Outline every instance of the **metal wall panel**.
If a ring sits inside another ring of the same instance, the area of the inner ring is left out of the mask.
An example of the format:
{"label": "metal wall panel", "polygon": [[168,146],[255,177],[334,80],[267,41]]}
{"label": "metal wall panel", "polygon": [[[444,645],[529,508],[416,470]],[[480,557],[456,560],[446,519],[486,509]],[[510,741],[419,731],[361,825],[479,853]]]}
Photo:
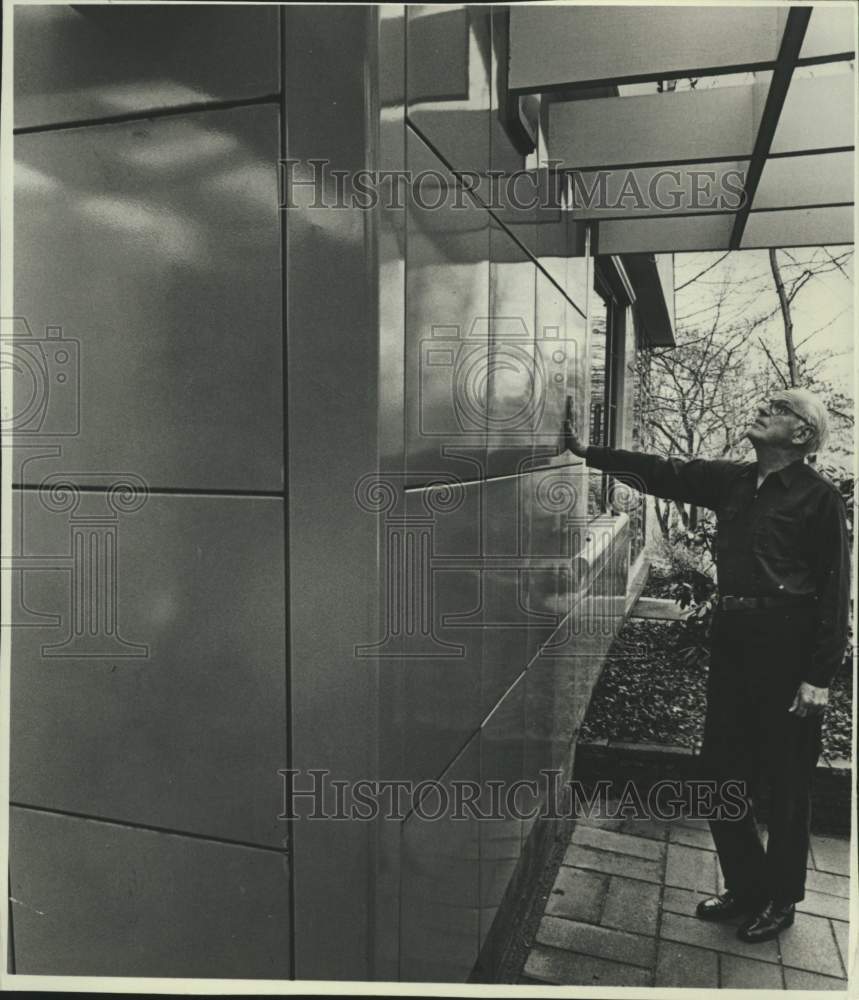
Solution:
{"label": "metal wall panel", "polygon": [[502,6],[492,6],[491,11],[491,66],[490,81],[491,95],[490,99],[491,111],[489,126],[490,138],[491,169],[510,175],[524,170],[526,157],[513,143],[504,125],[503,105],[505,100],[509,55],[509,19],[507,10]]}
{"label": "metal wall panel", "polygon": [[289,874],[284,854],[23,809],[12,809],[10,820],[11,855],[10,889],[15,922],[16,973],[26,975],[118,976],[283,979],[290,977],[289,952],[290,917],[288,903]]}
{"label": "metal wall panel", "polygon": [[492,797],[492,783],[498,783],[503,792],[497,808],[498,817],[485,820],[479,826],[480,850],[480,947],[484,943],[521,854],[523,821],[511,813],[506,800],[507,790],[523,777],[525,678],[524,671],[483,725],[480,732],[480,758],[481,804],[485,814],[492,815],[496,810]]}
{"label": "metal wall panel", "polygon": [[[81,663],[57,685],[43,684],[44,663],[15,680],[21,727],[58,729],[64,740],[45,768],[46,739],[19,739],[20,798],[40,804],[280,849],[284,741],[291,725],[293,768],[330,768],[333,777],[516,779],[528,770],[528,720],[550,700],[549,760],[566,741],[565,679],[531,685],[525,673],[571,595],[556,564],[569,555],[562,513],[538,493],[550,475],[575,482],[573,469],[530,472],[536,429],[555,439],[567,390],[587,413],[587,330],[565,292],[586,312],[591,273],[566,219],[506,208],[496,218],[460,197],[461,207],[360,210],[311,208],[306,187],[284,214],[287,256],[281,261],[275,159],[326,157],[331,169],[432,169],[443,194],[454,192],[444,159],[460,170],[524,166],[499,120],[503,11],[410,7],[388,10],[296,8],[284,11],[285,138],[278,148],[278,105],[192,113],[19,138],[21,217],[31,247],[24,304],[36,331],[57,323],[82,342],[82,432],[63,455],[77,475],[106,487],[117,468],[137,470],[153,486],[201,490],[281,490],[284,416],[288,431],[290,719],[284,718],[283,501],[272,498],[154,496],[118,527],[123,561],[139,571],[119,578],[121,635],[151,645],[149,658]],[[281,854],[193,840],[194,850],[240,851],[198,904],[197,861],[173,849],[191,839],[83,821],[66,834],[85,874],[111,836],[123,873],[80,891],[81,925],[98,930],[83,946],[68,927],[56,935],[55,952],[71,969],[125,958],[128,856],[144,856],[160,892],[178,865],[175,921],[190,935],[173,951],[170,918],[151,927],[149,886],[129,888],[144,913],[141,935],[159,969],[212,966],[215,975],[456,981],[467,979],[519,856],[522,823],[478,830],[477,822],[420,822],[413,815],[404,825],[296,822],[291,850],[296,884],[290,888]],[[56,92],[33,83],[33,113],[90,117],[205,101],[242,99],[277,90],[275,10],[248,9],[229,65],[207,66],[221,39],[181,61],[182,29],[162,41],[159,77],[144,77],[122,45],[105,46],[106,74],[91,87],[76,60]],[[45,292],[46,209],[60,222],[60,248],[82,255],[87,284]],[[21,613],[58,606],[64,577],[32,567],[19,592]],[[27,492],[43,555],[67,551],[70,514],[48,512]],[[109,18],[57,19],[55,33],[84,55]],[[36,861],[24,874],[63,910],[77,873],[52,874]],[[212,958],[186,907],[213,910],[214,945],[241,920],[236,940]],[[572,335],[580,353],[547,358],[537,327]],[[511,319],[525,327],[523,368],[507,365],[510,341],[499,321]],[[539,364],[546,382],[542,410],[515,422]],[[286,281],[288,371],[281,371],[281,280]],[[258,906],[251,911],[230,896],[243,870]],[[288,894],[294,890],[296,969],[289,969]],[[174,23],[207,13],[206,34],[221,9],[176,10]],[[35,955],[43,941],[25,922],[22,956]],[[44,623],[23,633],[21,649],[37,650]],[[36,485],[44,474],[22,458],[20,479]],[[100,896],[107,900],[106,929],[90,913]],[[77,309],[85,299],[103,301],[96,318]],[[394,587],[402,570],[414,573],[409,592]],[[119,771],[147,776],[121,788]],[[33,556],[27,535],[18,539],[21,559]],[[70,774],[89,773],[83,794]],[[249,51],[263,22],[264,44]]]}
{"label": "metal wall panel", "polygon": [[277,9],[260,5],[255,7],[165,4],[115,7],[108,6],[22,5],[15,10],[15,126],[19,128],[93,119],[144,111],[269,95],[279,91]]}
{"label": "metal wall panel", "polygon": [[529,553],[529,530],[527,496],[528,475],[521,475],[487,482],[484,486],[486,513],[483,584],[484,627],[481,690],[482,718],[488,716],[526,665],[529,657],[529,640],[533,639],[531,628],[533,619],[528,610],[528,588],[527,557]]}
{"label": "metal wall panel", "polygon": [[[549,651],[541,651],[530,667],[525,678],[525,692],[523,754],[523,778],[537,783],[537,796],[522,796],[524,806],[539,811],[546,807],[547,792],[552,786],[551,779],[540,772],[555,770],[566,770],[573,756],[576,721],[582,706],[598,676],[602,663],[595,660],[591,677],[586,670],[588,662],[584,657],[554,655]],[[523,843],[527,839],[537,820],[535,815],[523,820]]]}
{"label": "metal wall panel", "polygon": [[489,83],[490,61],[490,8],[477,5],[407,5],[408,116],[410,121],[447,162],[457,170],[483,172],[489,167],[490,96]]}
{"label": "metal wall panel", "polygon": [[[492,220],[489,267],[490,288],[489,293],[490,338],[488,392],[488,431],[486,476],[511,475],[530,462],[533,449],[533,434],[540,409],[545,401],[545,370],[535,374],[535,342],[536,268],[531,256],[514,241],[507,228]],[[532,221],[529,235],[534,238]]]}
{"label": "metal wall panel", "polygon": [[[60,348],[77,360],[79,376],[45,390],[42,411],[21,429],[43,438],[61,433],[62,452],[55,469],[88,475],[91,483],[107,484],[114,471],[133,471],[154,488],[277,490],[282,487],[281,301],[277,193],[278,114],[275,107],[265,106],[34,134],[16,137],[15,310],[28,323],[36,349],[45,352],[52,375]],[[29,388],[22,380],[14,389],[24,402]],[[46,327],[60,328],[56,347]],[[74,427],[68,415],[76,406]]]}
{"label": "metal wall panel", "polygon": [[[554,281],[550,280],[542,270],[536,269],[536,282],[535,363],[542,380],[541,408],[534,422],[534,447],[535,463],[540,465],[568,462],[572,457],[569,453],[563,454],[563,421],[565,417],[566,400],[572,381],[580,370],[581,363],[579,355],[585,346],[582,341],[585,318],[577,314]],[[572,328],[568,332],[568,321]]]}
{"label": "metal wall panel", "polygon": [[[394,200],[379,213],[378,242],[379,265],[378,274],[379,331],[378,464],[381,475],[392,474],[395,496],[402,486],[405,463],[404,436],[405,347],[404,343],[406,220],[404,209],[393,208]],[[405,105],[405,49],[406,7],[400,3],[380,6],[378,54],[382,112],[379,133],[378,164],[382,170],[399,171],[405,162],[406,144]],[[399,948],[401,833],[399,823],[383,820],[376,825],[373,857],[374,883],[371,974],[375,980],[395,981],[399,974]],[[403,636],[389,641],[388,656],[368,661],[378,673],[378,727],[375,774],[401,778],[407,734],[403,727],[403,687],[406,673],[402,659]],[[387,538],[386,513],[382,510],[376,537]],[[379,637],[386,631],[385,602],[380,610]],[[405,196],[401,188],[399,203],[405,205]],[[386,576],[381,585],[384,589],[390,579]]]}
{"label": "metal wall panel", "polygon": [[[286,211],[287,383],[291,704],[292,760],[294,769],[328,768],[332,779],[349,781],[375,776],[377,737],[377,657],[359,652],[378,639],[382,582],[380,563],[382,519],[359,496],[361,483],[378,472],[380,347],[378,286],[379,218],[351,201],[348,181],[345,208],[312,207],[313,193],[304,187],[296,192],[295,207]],[[320,6],[284,7],[283,70],[287,103],[286,156],[305,164],[311,157],[328,160],[325,195],[336,194],[332,171],[343,170],[350,177],[376,163],[380,143],[376,7],[351,7],[332,13]],[[295,974],[298,978],[364,980],[372,977],[372,907],[374,830],[362,820],[314,823],[301,818],[294,823]],[[307,815],[308,801],[298,800],[295,811]]]}
{"label": "metal wall panel", "polygon": [[[437,207],[431,183],[408,200],[405,293],[405,373],[406,483],[416,487],[441,482],[474,484],[450,493],[453,502],[447,505],[448,490],[416,490],[407,495],[405,536],[431,532],[431,565],[424,568],[432,597],[432,634],[424,639],[431,649],[420,648],[421,636],[409,628],[406,605],[402,606],[406,634],[400,647],[403,651],[400,712],[393,724],[408,735],[402,750],[403,772],[416,780],[439,776],[481,721],[478,703],[482,642],[480,558],[485,511],[480,482],[485,470],[486,424],[486,384],[488,364],[489,216],[458,188],[442,162],[414,129],[407,129],[407,164],[412,176],[436,176],[441,204]],[[425,39],[431,26],[443,27],[448,60],[463,46],[470,59],[474,56],[474,34],[462,11],[421,13],[409,7],[409,51],[417,61],[410,64],[409,94],[418,94],[419,111],[409,99],[410,116],[430,141],[445,147],[445,134],[434,128],[460,121],[454,109],[439,114],[426,104],[436,45],[430,46],[421,64],[419,39]],[[481,128],[486,129],[485,108],[472,136],[479,152]],[[454,568],[458,556],[470,561],[470,568]],[[468,33],[468,39],[450,37],[452,29]]]}
{"label": "metal wall panel", "polygon": [[[525,680],[524,778],[538,781],[538,807],[544,807],[553,802],[553,780],[540,774],[544,770],[560,770],[566,773],[573,759],[577,732],[587,710],[591,695],[600,675],[607,651],[622,621],[626,582],[627,528],[621,522],[608,527],[612,537],[611,556],[594,579],[590,581],[588,593],[570,593],[566,600],[571,614],[542,648],[528,669]],[[524,820],[523,839],[527,839],[536,819]],[[564,805],[562,800],[557,803],[558,809]]]}
{"label": "metal wall panel", "polygon": [[[450,813],[434,821],[412,814],[402,825],[403,846],[400,980],[420,982],[462,982],[467,979],[477,959],[480,911],[479,830],[481,822],[463,811],[464,819],[450,819]],[[441,783],[452,797],[451,781],[480,781],[480,736],[475,734],[444,774]],[[441,801],[437,793],[429,791],[424,814],[431,816]]]}
{"label": "metal wall panel", "polygon": [[[410,485],[423,485],[447,471],[459,476],[463,463],[452,454],[470,456],[479,466],[467,479],[480,478],[486,448],[486,420],[485,385],[487,370],[490,269],[489,264],[489,215],[466,199],[457,202],[451,175],[411,129],[407,135],[408,168],[414,175],[427,170],[443,171],[444,202],[437,208],[423,207],[411,197],[408,208],[405,339],[406,468]],[[428,196],[423,205],[435,204]]]}
{"label": "metal wall panel", "polygon": [[582,509],[587,502],[581,466],[567,465],[536,471],[527,477],[524,500],[529,533],[529,551],[535,565],[524,574],[531,633],[528,645],[529,663],[559,624],[566,610],[564,603],[570,577],[570,560],[576,555],[581,543]]}
{"label": "metal wall panel", "polygon": [[[406,260],[406,481],[412,488],[437,477],[470,481],[458,505],[432,513],[435,618],[440,624],[438,638],[464,646],[464,656],[412,661],[404,651],[399,722],[407,736],[403,752],[403,772],[414,779],[436,776],[453,760],[445,774],[509,782],[523,776],[527,668],[557,624],[560,604],[559,577],[570,542],[563,533],[561,514],[546,497],[546,473],[533,473],[535,441],[542,447],[544,463],[569,464],[557,454],[566,393],[573,390],[578,410],[587,391],[587,295],[592,276],[585,258],[569,263],[568,253],[582,253],[582,235],[562,213],[496,203],[485,185],[479,194],[494,206],[491,216],[472,207],[428,210],[410,205]],[[481,823],[479,832],[461,823],[418,824],[413,818],[405,823],[401,875],[401,979],[465,979],[491,926],[521,852],[522,821]],[[502,11],[493,11],[492,104],[489,119],[490,167],[520,172],[526,163],[501,125],[499,79],[506,54]],[[486,118],[455,146],[441,127],[442,117],[417,101],[410,105],[410,118],[458,170],[474,169],[484,142]],[[437,336],[430,347],[448,349],[447,382],[429,382],[418,366],[428,357],[420,339],[435,325],[471,330],[475,344],[469,353]],[[410,8],[409,37],[410,89],[426,79],[433,49],[422,50],[413,26],[441,15]],[[414,132],[407,138],[410,170],[441,169],[441,165]],[[456,12],[448,12],[448,61],[474,49],[475,31],[459,19],[461,33],[469,32],[468,47],[455,39]],[[446,491],[408,489],[411,517],[428,498]],[[470,435],[450,415],[452,400],[471,418]],[[569,486],[576,473],[566,468],[549,472]],[[575,294],[580,312],[563,293]],[[433,843],[418,834],[424,826]],[[536,262],[545,257],[545,274]]]}
{"label": "metal wall panel", "polygon": [[[396,721],[406,734],[403,756],[403,772],[414,781],[439,777],[480,724],[484,714],[480,702],[482,652],[485,635],[483,567],[488,514],[483,483],[476,482],[466,486],[409,492],[405,533],[428,538],[422,551],[415,538],[414,573],[401,572],[403,650],[400,668],[404,673],[402,717]],[[432,603],[427,619],[429,633],[418,628],[417,605],[426,589],[431,589]],[[410,627],[409,606],[415,607]],[[407,551],[405,539],[400,550]]]}
{"label": "metal wall panel", "polygon": [[[17,973],[279,978],[290,975],[290,903],[279,770],[286,762],[284,575],[284,503],[276,494],[283,487],[282,322],[277,160],[279,148],[278,10],[171,5],[146,7],[27,7],[15,11],[16,136],[16,315],[31,339],[20,349],[42,370],[43,386],[17,380],[13,403],[27,404],[27,390],[44,390],[25,422],[16,409],[13,480],[30,486],[14,495],[12,551],[17,558],[13,608],[12,796],[27,808],[14,810],[11,867]],[[111,820],[71,819],[63,810]],[[53,489],[35,490],[51,474]]]}
{"label": "metal wall panel", "polygon": [[283,507],[280,499],[149,495],[138,510],[123,511],[115,497],[60,488],[49,493],[16,492],[13,517],[22,537],[22,572],[26,604],[33,612],[57,616],[56,624],[21,626],[13,634],[11,797],[19,803],[275,847],[283,846],[282,795],[277,770],[285,766]]}

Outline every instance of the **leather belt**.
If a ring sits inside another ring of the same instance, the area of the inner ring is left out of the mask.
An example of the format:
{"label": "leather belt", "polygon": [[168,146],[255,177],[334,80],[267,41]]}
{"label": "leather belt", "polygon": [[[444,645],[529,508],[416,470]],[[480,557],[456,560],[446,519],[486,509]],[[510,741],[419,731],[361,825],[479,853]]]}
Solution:
{"label": "leather belt", "polygon": [[816,598],[812,596],[788,595],[780,596],[746,597],[731,595],[724,595],[719,599],[718,606],[719,610],[729,612],[738,611],[772,609],[798,607],[813,608],[816,602]]}

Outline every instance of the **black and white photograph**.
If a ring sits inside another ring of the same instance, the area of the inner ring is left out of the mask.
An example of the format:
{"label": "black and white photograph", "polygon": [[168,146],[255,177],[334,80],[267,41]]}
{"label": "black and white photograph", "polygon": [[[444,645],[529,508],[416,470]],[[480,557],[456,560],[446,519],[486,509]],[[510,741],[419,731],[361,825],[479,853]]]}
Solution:
{"label": "black and white photograph", "polygon": [[725,990],[859,994],[855,748],[856,474],[855,162],[857,5],[851,0],[796,2],[247,3],[3,1],[0,142],[0,739],[2,764],[0,989],[95,993],[659,997]]}

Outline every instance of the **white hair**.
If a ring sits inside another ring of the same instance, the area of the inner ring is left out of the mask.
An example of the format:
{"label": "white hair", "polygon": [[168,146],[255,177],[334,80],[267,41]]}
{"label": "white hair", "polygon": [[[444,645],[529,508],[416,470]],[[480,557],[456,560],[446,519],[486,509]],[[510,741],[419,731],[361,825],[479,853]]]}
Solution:
{"label": "white hair", "polygon": [[808,423],[813,433],[803,447],[806,454],[818,452],[826,442],[829,432],[827,411],[825,406],[818,396],[806,389],[800,388],[788,388],[773,395],[774,400],[783,400],[803,419]]}

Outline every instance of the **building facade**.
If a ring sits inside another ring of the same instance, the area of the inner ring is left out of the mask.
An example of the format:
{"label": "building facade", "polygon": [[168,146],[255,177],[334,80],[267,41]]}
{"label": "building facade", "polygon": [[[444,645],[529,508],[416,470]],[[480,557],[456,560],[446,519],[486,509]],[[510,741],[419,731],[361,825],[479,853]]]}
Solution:
{"label": "building facade", "polygon": [[[462,782],[511,785],[550,770],[572,774],[576,734],[610,642],[646,576],[640,507],[561,449],[566,402],[594,440],[633,447],[642,420],[634,375],[637,351],[672,342],[673,295],[671,241],[620,240],[617,227],[574,212],[564,175],[548,168],[551,101],[515,96],[509,13],[502,7],[25,6],[15,8],[15,344],[51,388],[39,395],[15,374],[15,415],[4,454],[12,505],[8,607],[12,663],[9,965],[15,973],[298,979],[453,981],[491,978],[556,827],[536,818],[424,820],[411,802],[397,819],[310,819],[342,805],[335,782],[426,782],[429,797]],[[491,190],[491,178],[519,176],[541,195],[534,205]]]}

